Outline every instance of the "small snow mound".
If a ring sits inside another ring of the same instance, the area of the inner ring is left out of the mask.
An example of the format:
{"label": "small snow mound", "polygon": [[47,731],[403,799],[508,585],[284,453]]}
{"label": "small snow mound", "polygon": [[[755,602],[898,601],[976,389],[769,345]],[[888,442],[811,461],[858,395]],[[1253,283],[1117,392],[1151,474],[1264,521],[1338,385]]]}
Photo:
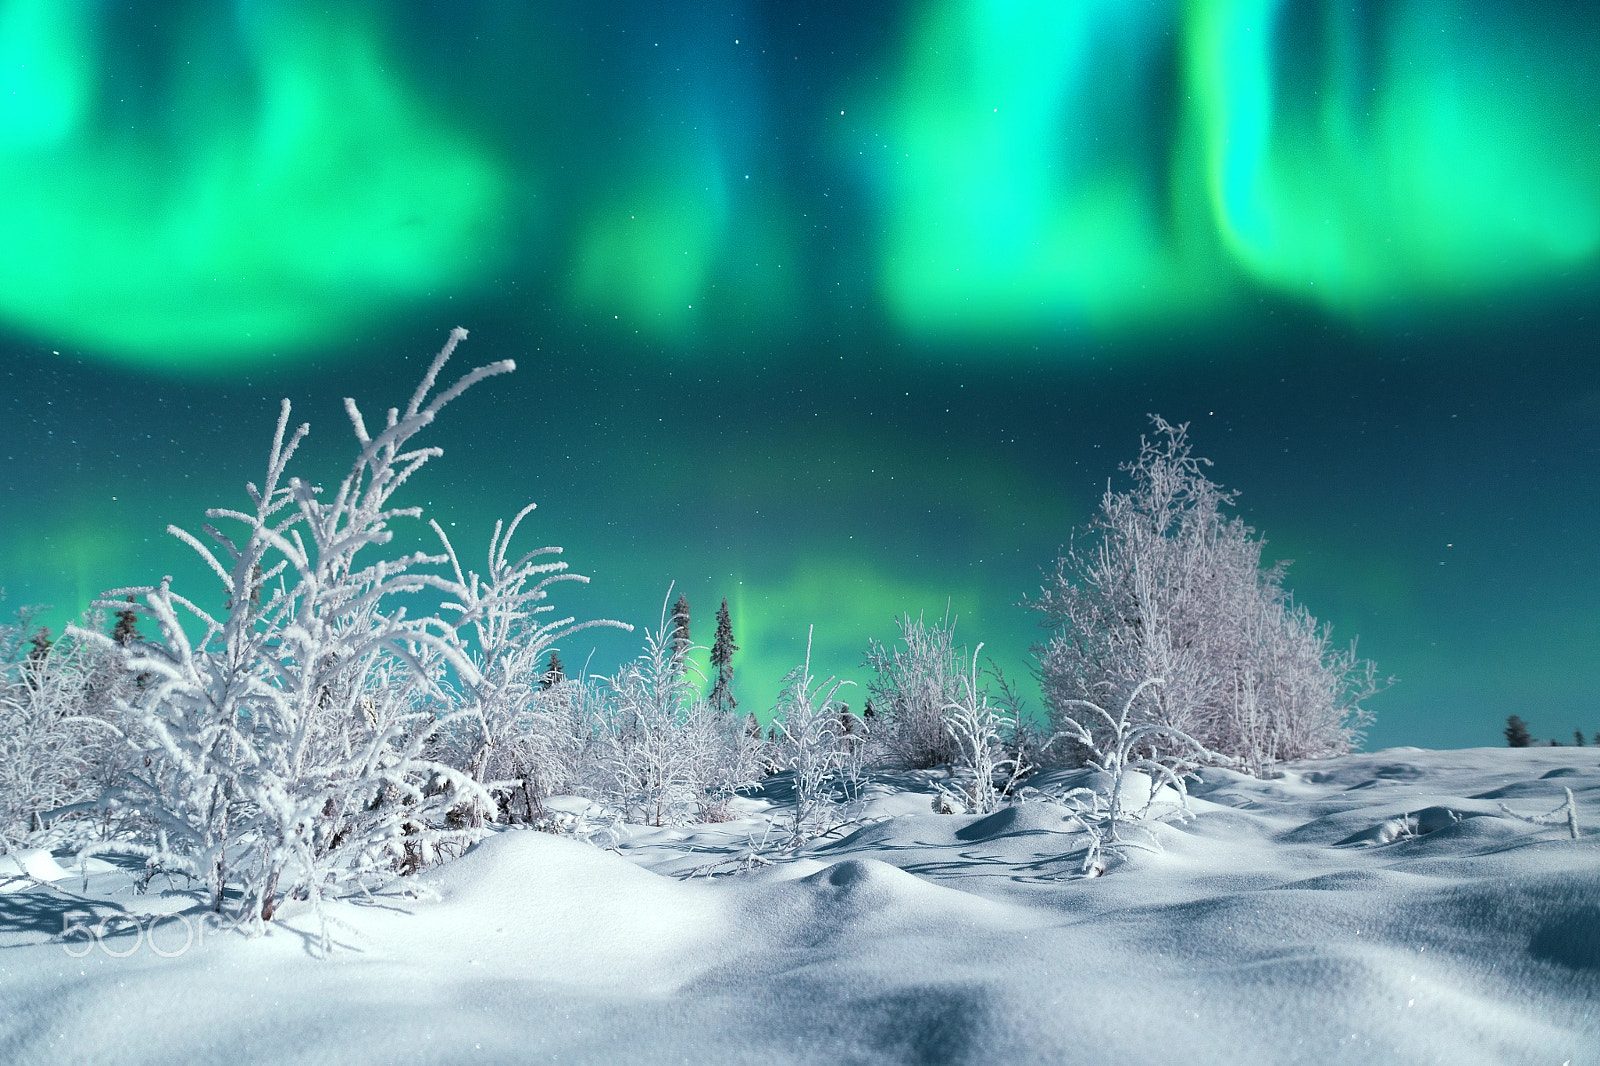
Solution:
{"label": "small snow mound", "polygon": [[1222,788],[1253,783],[1253,779],[1247,775],[1222,767],[1206,767],[1199,772],[1197,779],[1188,785],[1189,794],[1196,796],[1204,796]]}
{"label": "small snow mound", "polygon": [[870,883],[873,879],[872,862],[865,860],[848,860],[827,868],[818,875],[832,885],[837,887],[852,888]]}
{"label": "small snow mound", "polygon": [[1512,783],[1483,792],[1474,794],[1469,798],[1487,800],[1514,799],[1524,798],[1540,800],[1551,799],[1558,802],[1564,797],[1560,788],[1541,783],[1543,778]]}
{"label": "small snow mound", "polygon": [[1066,832],[1070,828],[1066,824],[1067,814],[1064,808],[1052,803],[1030,802],[1009,806],[992,814],[977,819],[954,834],[957,839],[969,842],[988,841],[1007,836],[1036,833]]}
{"label": "small snow mound", "polygon": [[828,901],[821,905],[841,921],[850,916],[905,914],[912,912],[926,914],[928,906],[942,899],[946,906],[958,898],[964,904],[976,903],[975,897],[936,885],[889,863],[874,859],[849,859],[831,865],[794,883],[808,887],[813,894]]}
{"label": "small snow mound", "polygon": [[669,894],[676,883],[642,869],[615,854],[576,840],[527,829],[492,834],[458,859],[418,877],[448,902],[484,901],[506,905],[509,901],[553,895],[581,895],[593,892],[602,895]]}
{"label": "small snow mound", "polygon": [[1376,825],[1348,836],[1334,846],[1383,845],[1404,839],[1417,839],[1439,831],[1459,826],[1467,817],[1483,817],[1482,812],[1461,811],[1441,806],[1431,806],[1415,812],[1410,812],[1390,818]]}
{"label": "small snow mound", "polygon": [[501,973],[569,985],[630,983],[636,988],[670,989],[703,969],[725,929],[716,901],[701,885],[685,884],[642,869],[618,855],[575,840],[529,830],[497,832],[445,866],[394,883],[392,890],[421,889],[414,903],[376,907],[345,903],[340,920],[363,949],[440,967],[485,965]]}
{"label": "small snow mound", "polygon": [[1419,779],[1425,776],[1425,771],[1420,767],[1411,763],[1397,763],[1379,765],[1373,772],[1376,777],[1383,780],[1402,781],[1410,781]]}
{"label": "small snow mound", "polygon": [[892,892],[907,888],[931,887],[914,876],[888,863],[873,859],[849,859],[831,865],[800,880],[804,883],[815,886],[825,885],[855,893],[869,890],[888,891]]}
{"label": "small snow mound", "polygon": [[15,892],[25,890],[38,882],[53,882],[66,879],[70,874],[57,864],[49,851],[42,849],[14,849],[9,854],[0,856],[0,892]]}
{"label": "small snow mound", "polygon": [[1580,776],[1582,772],[1578,768],[1570,767],[1561,767],[1549,771],[1543,774],[1540,779],[1560,778],[1565,777]]}

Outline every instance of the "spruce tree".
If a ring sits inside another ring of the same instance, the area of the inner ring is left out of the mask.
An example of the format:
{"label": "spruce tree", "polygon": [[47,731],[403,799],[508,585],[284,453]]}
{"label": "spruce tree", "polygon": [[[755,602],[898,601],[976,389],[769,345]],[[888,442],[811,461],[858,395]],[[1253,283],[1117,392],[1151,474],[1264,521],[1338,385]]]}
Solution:
{"label": "spruce tree", "polygon": [[560,660],[558,651],[552,650],[548,666],[541,677],[540,686],[541,690],[548,689],[565,680],[564,665]]}
{"label": "spruce tree", "polygon": [[686,595],[681,593],[672,609],[671,623],[672,631],[672,657],[679,674],[683,671],[692,643],[690,633],[690,608]]}
{"label": "spruce tree", "polygon": [[1585,746],[1585,738],[1580,728],[1574,731],[1575,746]]}
{"label": "spruce tree", "polygon": [[732,662],[733,653],[739,650],[734,641],[727,599],[724,598],[717,613],[716,633],[710,655],[710,662],[716,673],[709,699],[712,708],[719,713],[727,713],[737,706],[737,701],[732,692],[733,667]]}
{"label": "spruce tree", "polygon": [[1516,715],[1512,715],[1508,717],[1504,732],[1508,747],[1527,747],[1532,745],[1532,738],[1523,719]]}
{"label": "spruce tree", "polygon": [[50,637],[48,629],[41,626],[29,640],[30,649],[27,653],[24,669],[24,674],[30,687],[38,688],[39,678],[54,643]]}
{"label": "spruce tree", "polygon": [[[111,639],[120,645],[126,646],[130,641],[138,637],[137,626],[137,613],[130,608],[115,613],[116,623],[111,634]],[[129,594],[125,601],[131,604],[136,602],[135,597]]]}

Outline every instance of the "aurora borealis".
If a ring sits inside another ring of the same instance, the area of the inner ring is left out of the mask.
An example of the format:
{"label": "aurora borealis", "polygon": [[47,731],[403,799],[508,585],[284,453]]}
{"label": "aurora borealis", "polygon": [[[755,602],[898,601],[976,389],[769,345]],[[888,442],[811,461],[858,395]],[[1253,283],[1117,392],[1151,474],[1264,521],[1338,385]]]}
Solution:
{"label": "aurora borealis", "polygon": [[[1182,422],[1289,571],[1297,596],[1402,682],[1377,700],[1372,744],[1491,745],[1511,712],[1548,738],[1600,730],[1599,376],[1591,311],[1600,285],[1600,17],[1581,7],[1471,2],[1320,3],[949,0],[872,4],[162,2],[0,0],[0,370],[3,374],[0,578],[9,604],[52,603],[59,623],[104,588],[175,574],[206,587],[164,525],[199,526],[204,507],[237,502],[262,463],[280,395],[314,426],[309,460],[331,479],[348,451],[340,396],[376,410],[398,401],[451,325],[473,331],[458,359],[520,363],[446,413],[417,499],[469,546],[532,498],[528,538],[558,544],[592,586],[560,589],[558,610],[652,623],[669,580],[688,593],[702,639],[722,595],[733,606],[740,704],[763,713],[812,624],[826,670],[853,674],[868,635],[888,639],[900,611],[960,614],[960,633],[1020,672],[1035,631],[1018,602],[1136,445],[1148,411]],[[603,635],[594,665],[607,668],[633,644]]]}

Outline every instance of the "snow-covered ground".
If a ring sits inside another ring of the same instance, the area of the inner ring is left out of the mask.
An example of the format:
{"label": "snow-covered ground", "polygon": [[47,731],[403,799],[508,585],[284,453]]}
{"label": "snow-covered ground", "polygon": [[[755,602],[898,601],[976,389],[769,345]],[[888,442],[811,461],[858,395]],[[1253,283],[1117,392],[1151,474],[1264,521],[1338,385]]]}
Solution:
{"label": "snow-covered ground", "polygon": [[[134,895],[127,872],[105,867],[82,874],[36,852],[0,869],[0,1063],[771,1062],[1600,1063],[1600,749],[1385,750],[1293,765],[1268,781],[1212,769],[1194,788],[1192,823],[1157,827],[1162,853],[1135,852],[1100,878],[1081,877],[1085,838],[1068,830],[1062,808],[1036,801],[983,817],[933,813],[936,774],[880,775],[855,813],[859,823],[767,866],[730,874],[783,810],[782,786],[738,802],[743,820],[682,830],[633,829],[615,852],[531,830],[499,833],[456,861],[400,882],[377,898],[327,908],[332,956],[318,958],[319,919],[295,912],[260,939],[216,932],[181,886]],[[1581,839],[1504,814],[1543,814],[1565,801],[1564,787],[1575,793]],[[62,929],[111,917],[101,941]]]}

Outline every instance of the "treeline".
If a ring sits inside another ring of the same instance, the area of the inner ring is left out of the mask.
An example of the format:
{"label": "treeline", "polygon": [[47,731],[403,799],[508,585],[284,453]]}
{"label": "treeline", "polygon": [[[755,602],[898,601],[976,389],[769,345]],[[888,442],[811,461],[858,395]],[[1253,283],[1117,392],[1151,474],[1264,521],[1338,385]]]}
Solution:
{"label": "treeline", "polygon": [[[1528,725],[1520,716],[1512,715],[1508,717],[1504,733],[1508,747],[1521,747],[1540,746],[1540,742],[1530,733]],[[1581,747],[1586,745],[1585,737],[1581,729],[1575,729],[1573,733],[1572,745]],[[1544,746],[1562,746],[1562,742],[1552,738],[1544,742]],[[1596,732],[1591,742],[1600,747],[1600,732]]]}
{"label": "treeline", "polygon": [[[1276,761],[1347,752],[1370,717],[1363,702],[1382,687],[1373,667],[1332,638],[1284,588],[1284,566],[1262,567],[1263,540],[1228,511],[1234,497],[1209,480],[1182,427],[1155,418],[1122,491],[1106,490],[1097,519],[1078,533],[1028,605],[1048,627],[1034,653],[1046,707],[1031,715],[1008,679],[956,641],[954,619],[901,618],[897,637],[865,648],[866,694],[858,715],[839,697],[843,682],[813,675],[808,655],[785,680],[764,730],[737,698],[734,625],[724,600],[709,651],[710,677],[697,673],[687,599],[669,600],[636,657],[609,677],[569,676],[559,646],[587,627],[633,628],[616,621],[555,617],[551,589],[577,581],[555,547],[511,548],[532,506],[495,528],[480,570],[465,564],[437,522],[432,553],[391,548],[396,523],[423,517],[393,496],[440,451],[415,441],[448,403],[481,380],[514,369],[508,361],[478,368],[442,390],[436,379],[465,333],[455,331],[404,408],[390,409],[375,428],[346,400],[358,454],[331,492],[288,471],[308,426],[293,427],[284,401],[261,481],[247,485],[248,506],[208,510],[200,536],[170,526],[220,582],[220,611],[162,581],[107,592],[91,617],[52,643],[25,615],[0,631],[0,834],[9,841],[69,838],[83,850],[142,858],[147,876],[180,875],[206,886],[214,903],[269,921],[285,898],[317,900],[449,857],[499,822],[595,836],[622,821],[667,825],[731,818],[734,797],[770,774],[790,774],[793,842],[825,828],[876,766],[962,766],[966,785],[944,797],[950,810],[993,810],[1039,767],[1117,754],[1118,763],[1164,765],[1161,745],[1182,745],[1185,757],[1257,773]],[[1123,715],[1084,715],[1091,704]]]}

